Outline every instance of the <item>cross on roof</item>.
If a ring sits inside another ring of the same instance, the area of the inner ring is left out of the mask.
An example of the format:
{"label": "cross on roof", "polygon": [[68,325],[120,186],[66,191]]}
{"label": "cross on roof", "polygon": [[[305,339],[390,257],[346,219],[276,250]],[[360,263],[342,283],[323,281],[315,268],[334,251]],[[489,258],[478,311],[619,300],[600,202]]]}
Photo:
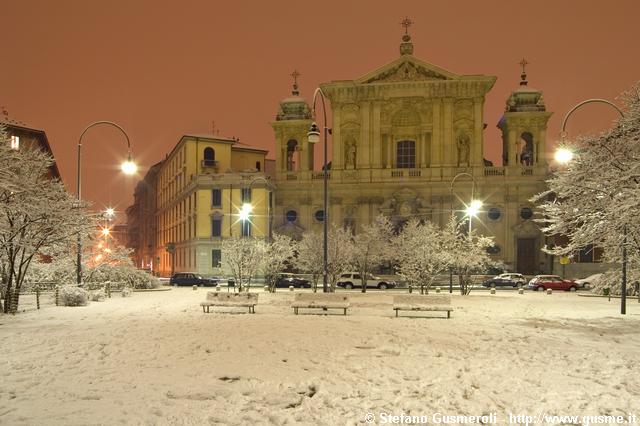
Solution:
{"label": "cross on roof", "polygon": [[296,70],[295,70],[289,75],[292,76],[294,79],[294,85],[297,85],[297,79],[301,74]]}
{"label": "cross on roof", "polygon": [[523,74],[526,73],[525,66],[526,68],[526,65],[530,64],[524,57],[519,63],[522,67],[522,72]]}
{"label": "cross on roof", "polygon": [[408,34],[408,28],[414,23],[409,17],[405,17],[401,22],[400,25],[404,27],[405,29],[405,34]]}

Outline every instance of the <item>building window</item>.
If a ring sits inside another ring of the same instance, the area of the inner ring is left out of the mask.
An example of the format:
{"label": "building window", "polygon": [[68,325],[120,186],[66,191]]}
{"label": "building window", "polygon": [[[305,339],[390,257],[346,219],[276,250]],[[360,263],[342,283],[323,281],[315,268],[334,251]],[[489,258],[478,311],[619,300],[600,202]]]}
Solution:
{"label": "building window", "polygon": [[415,141],[407,140],[397,142],[396,159],[396,168],[415,168]]}
{"label": "building window", "polygon": [[589,245],[581,249],[578,253],[578,263],[585,263],[602,262],[602,249],[593,246],[593,245]]}
{"label": "building window", "polygon": [[217,268],[221,267],[221,250],[219,249],[213,249],[212,252],[212,267]]}
{"label": "building window", "polygon": [[204,166],[214,166],[216,165],[215,156],[215,151],[212,147],[208,147],[204,149],[204,158],[203,162]]}
{"label": "building window", "polygon": [[220,216],[216,216],[212,218],[211,225],[211,236],[214,237],[219,237],[221,236],[222,224],[222,217]]}
{"label": "building window", "polygon": [[488,213],[487,214],[488,218],[495,221],[499,219],[501,215],[501,212],[499,208],[494,208],[496,207],[489,209]]}
{"label": "building window", "polygon": [[500,253],[501,249],[501,248],[499,245],[495,244],[492,245],[487,247],[486,250],[487,253],[490,254],[494,255]]}
{"label": "building window", "polygon": [[257,171],[261,171],[261,162],[259,161],[256,162],[256,167],[255,167]]}
{"label": "building window", "polygon": [[243,220],[241,224],[242,232],[242,236],[245,237],[251,236],[251,222],[248,220]]}
{"label": "building window", "polygon": [[11,136],[10,145],[12,150],[17,150],[19,149],[20,139],[18,136]]}
{"label": "building window", "polygon": [[246,203],[250,203],[251,201],[251,188],[242,188],[241,193],[241,201],[243,204]]}
{"label": "building window", "polygon": [[297,212],[294,210],[288,210],[285,215],[287,223],[288,222],[295,222],[297,219]]}
{"label": "building window", "polygon": [[533,212],[531,208],[525,207],[521,209],[520,213],[520,217],[525,220],[526,220],[530,219],[533,215]]}
{"label": "building window", "polygon": [[316,221],[320,222],[324,221],[324,211],[322,210],[317,210],[314,215]]}
{"label": "building window", "polygon": [[222,205],[222,191],[219,189],[212,189],[211,196],[212,196],[211,201],[212,199],[211,203],[212,207],[221,207]]}

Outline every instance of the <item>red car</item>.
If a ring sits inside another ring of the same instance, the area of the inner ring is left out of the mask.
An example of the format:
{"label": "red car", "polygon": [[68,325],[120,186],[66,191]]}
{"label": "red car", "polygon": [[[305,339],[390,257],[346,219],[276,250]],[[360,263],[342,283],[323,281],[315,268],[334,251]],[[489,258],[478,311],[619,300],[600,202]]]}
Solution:
{"label": "red car", "polygon": [[573,280],[569,280],[563,279],[556,275],[537,275],[529,281],[528,285],[528,289],[532,290],[543,291],[547,289],[557,290],[572,291],[576,291],[579,285]]}

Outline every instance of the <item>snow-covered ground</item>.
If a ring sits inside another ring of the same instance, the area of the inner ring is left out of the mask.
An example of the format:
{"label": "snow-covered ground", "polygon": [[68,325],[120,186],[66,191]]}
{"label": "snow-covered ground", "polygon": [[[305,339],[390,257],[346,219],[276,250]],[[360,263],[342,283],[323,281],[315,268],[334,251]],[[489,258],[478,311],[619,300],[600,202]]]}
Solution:
{"label": "snow-covered ground", "polygon": [[275,294],[261,293],[255,316],[244,312],[204,314],[198,304],[205,296],[205,289],[178,288],[170,291],[141,293],[75,308],[50,307],[13,316],[0,316],[0,424],[13,425],[165,424],[188,425],[217,424],[243,425],[270,424],[347,425],[364,423],[367,413],[375,414],[377,423],[390,422],[386,414],[422,416],[433,424],[433,414],[456,415],[496,414],[498,424],[509,424],[509,415],[640,415],[640,303],[631,299],[626,318],[619,315],[619,300],[580,297],[574,293],[539,294],[508,291],[453,297],[454,312],[448,321],[443,313],[434,313],[431,318],[394,318],[391,292],[351,293],[353,306],[348,315],[293,314],[289,306],[294,295],[286,291]]}

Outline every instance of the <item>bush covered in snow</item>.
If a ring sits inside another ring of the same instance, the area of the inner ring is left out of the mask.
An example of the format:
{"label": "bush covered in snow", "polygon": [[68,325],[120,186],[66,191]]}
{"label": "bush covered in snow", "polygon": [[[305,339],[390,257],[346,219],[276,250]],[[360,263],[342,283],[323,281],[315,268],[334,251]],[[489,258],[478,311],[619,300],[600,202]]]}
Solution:
{"label": "bush covered in snow", "polygon": [[105,300],[106,296],[104,289],[98,289],[100,290],[95,290],[90,292],[90,300],[100,302]]}
{"label": "bush covered in snow", "polygon": [[[622,279],[622,275],[620,270],[615,270],[613,271],[609,271],[605,273],[600,277],[592,282],[591,283],[591,292],[596,294],[605,295],[605,289],[609,289],[610,295],[621,295]],[[627,272],[627,289],[626,293],[628,296],[637,295],[636,284],[640,280],[640,276],[637,272],[637,270],[633,270]]]}
{"label": "bush covered in snow", "polygon": [[137,269],[131,265],[115,265],[103,264],[97,267],[89,269],[84,276],[85,286],[88,288],[102,288],[108,280],[111,284],[111,290],[120,290],[125,287],[130,287],[136,289],[145,289],[156,288],[160,286],[159,280],[155,277],[144,271]]}
{"label": "bush covered in snow", "polygon": [[75,286],[71,285],[68,285],[60,287],[59,292],[59,304],[63,306],[87,306],[89,299],[89,293],[85,289]]}

